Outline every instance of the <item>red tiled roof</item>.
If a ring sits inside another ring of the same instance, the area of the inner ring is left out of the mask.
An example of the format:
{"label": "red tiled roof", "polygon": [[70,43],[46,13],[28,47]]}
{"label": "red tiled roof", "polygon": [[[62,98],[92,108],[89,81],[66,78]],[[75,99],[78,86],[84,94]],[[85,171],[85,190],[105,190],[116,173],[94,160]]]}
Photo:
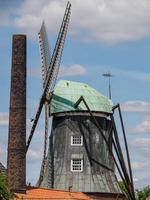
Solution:
{"label": "red tiled roof", "polygon": [[27,189],[26,194],[16,193],[16,198],[14,199],[18,200],[20,199],[24,200],[29,199],[35,199],[33,200],[38,199],[75,199],[86,200],[90,200],[94,198],[91,198],[85,194],[81,192],[72,192],[61,190],[46,189],[42,188],[32,188],[32,187]]}

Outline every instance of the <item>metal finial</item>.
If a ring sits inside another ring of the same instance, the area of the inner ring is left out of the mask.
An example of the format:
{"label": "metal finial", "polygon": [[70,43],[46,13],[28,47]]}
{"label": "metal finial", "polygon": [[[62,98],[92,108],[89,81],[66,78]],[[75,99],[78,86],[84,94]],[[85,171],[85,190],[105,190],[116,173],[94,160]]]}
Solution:
{"label": "metal finial", "polygon": [[109,82],[109,98],[110,100],[112,96],[111,93],[111,86],[110,79],[113,75],[109,72],[103,74],[101,75],[107,78],[108,78]]}

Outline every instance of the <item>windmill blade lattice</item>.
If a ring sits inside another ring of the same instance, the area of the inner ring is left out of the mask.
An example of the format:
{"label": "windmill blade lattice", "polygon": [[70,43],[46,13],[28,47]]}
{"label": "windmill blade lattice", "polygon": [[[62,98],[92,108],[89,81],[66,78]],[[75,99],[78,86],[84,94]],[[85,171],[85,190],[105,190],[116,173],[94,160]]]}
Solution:
{"label": "windmill blade lattice", "polygon": [[[44,21],[43,21],[39,34],[40,54],[41,53],[42,72],[43,84],[43,89],[45,85],[45,83],[46,77],[48,68],[50,64],[50,60],[51,58],[49,44],[46,29]],[[49,120],[49,105],[48,101],[45,101],[45,132],[44,143],[44,147],[42,163],[41,167],[40,176],[38,182],[39,185],[43,179],[43,175],[45,170],[46,158],[47,150],[48,138]],[[48,92],[50,91],[47,91],[46,95],[46,99],[48,99]]]}
{"label": "windmill blade lattice", "polygon": [[60,30],[52,56],[50,64],[47,71],[46,80],[44,85],[44,89],[40,99],[39,105],[36,113],[29,137],[27,143],[26,148],[26,152],[27,152],[35,130],[41,113],[43,106],[44,105],[46,100],[46,95],[48,91],[50,93],[50,97],[49,101],[50,101],[57,77],[59,69],[62,53],[66,36],[70,18],[71,5],[68,1],[64,16],[61,26]]}
{"label": "windmill blade lattice", "polygon": [[48,68],[50,64],[51,56],[49,44],[48,40],[47,33],[45,25],[45,22],[43,21],[39,34],[39,40],[40,48],[41,58],[42,66],[42,70],[43,86],[45,83],[46,77]]}
{"label": "windmill blade lattice", "polygon": [[67,5],[66,9],[61,26],[59,33],[54,50],[52,56],[50,64],[48,70],[48,77],[47,75],[46,80],[44,92],[46,92],[49,88],[51,92],[52,91],[53,91],[58,74],[61,58],[64,45],[66,36],[69,23],[70,18],[70,14],[71,6],[70,2],[68,2]]}

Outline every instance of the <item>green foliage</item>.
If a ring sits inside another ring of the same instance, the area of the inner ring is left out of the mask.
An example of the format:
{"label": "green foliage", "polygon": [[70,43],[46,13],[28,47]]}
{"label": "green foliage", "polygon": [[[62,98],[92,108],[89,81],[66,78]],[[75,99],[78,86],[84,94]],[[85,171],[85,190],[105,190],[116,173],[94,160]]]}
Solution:
{"label": "green foliage", "polygon": [[8,200],[13,197],[12,193],[10,191],[8,183],[6,176],[7,175],[5,175],[1,173],[0,174],[0,199]]}
{"label": "green foliage", "polygon": [[[139,200],[146,200],[146,198],[150,196],[150,186],[148,186],[144,187],[144,188],[140,190],[136,190],[135,195],[136,195],[136,199]],[[127,190],[123,182],[121,181],[119,181],[119,186],[122,191],[126,196],[125,200],[130,200],[130,198]]]}
{"label": "green foliage", "polygon": [[119,186],[121,190],[125,195],[126,196],[125,200],[130,200],[129,194],[123,182],[121,181],[119,181]]}
{"label": "green foliage", "polygon": [[146,200],[146,198],[150,196],[150,186],[147,186],[145,187],[141,190],[136,190],[136,192],[137,200]]}

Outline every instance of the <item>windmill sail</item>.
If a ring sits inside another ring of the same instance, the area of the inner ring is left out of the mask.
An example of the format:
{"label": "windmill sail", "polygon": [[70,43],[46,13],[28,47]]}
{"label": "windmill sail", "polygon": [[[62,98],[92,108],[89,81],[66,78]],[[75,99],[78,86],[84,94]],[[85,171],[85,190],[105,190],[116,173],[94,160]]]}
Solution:
{"label": "windmill sail", "polygon": [[52,91],[53,91],[54,86],[57,78],[60,64],[63,50],[64,45],[67,32],[70,18],[70,14],[71,6],[70,2],[68,2],[67,5],[66,9],[61,26],[59,33],[54,50],[52,56],[49,68],[48,69],[48,77],[47,75],[44,91],[45,93],[49,88],[51,92]]}
{"label": "windmill sail", "polygon": [[27,143],[26,148],[26,152],[28,149],[33,136],[35,130],[41,113],[43,106],[45,103],[46,99],[46,95],[48,91],[50,91],[50,95],[52,95],[52,93],[56,80],[58,73],[60,63],[63,49],[67,32],[68,27],[70,18],[70,14],[71,6],[70,2],[68,2],[67,5],[64,16],[61,26],[59,34],[57,40],[51,60],[50,64],[48,68],[47,73],[44,89],[40,99],[39,105],[36,113],[29,137]]}
{"label": "windmill sail", "polygon": [[43,21],[39,34],[39,40],[40,48],[41,58],[42,66],[42,70],[43,86],[45,82],[45,81],[48,68],[50,64],[51,56],[49,44],[48,40],[47,33],[45,25],[45,22]]}
{"label": "windmill sail", "polygon": [[[43,87],[48,83],[49,85],[46,91],[46,99],[48,99],[49,92],[51,92],[52,91],[56,81],[58,74],[61,58],[62,53],[66,35],[68,27],[70,16],[70,12],[71,4],[68,2],[65,13],[60,30],[56,44],[52,57],[51,61],[50,58],[50,51],[48,41],[47,34],[45,26],[45,23],[43,22],[39,33],[41,57],[42,63],[42,71],[43,83]],[[48,101],[45,101],[45,133],[44,148],[43,159],[41,168],[40,177],[38,183],[39,186],[40,184],[43,179],[43,175],[45,170],[46,157],[48,138],[48,133],[49,119],[48,121],[49,115],[49,105]],[[54,63],[54,68],[53,66]],[[50,75],[51,73],[51,77]],[[50,77],[50,81],[49,79]]]}
{"label": "windmill sail", "polygon": [[[50,64],[51,55],[50,54],[50,49],[48,40],[47,33],[45,25],[45,22],[43,21],[39,34],[40,54],[41,52],[42,73],[43,83],[43,87],[44,89],[46,77],[47,75],[47,71]],[[40,177],[38,181],[38,186],[43,179],[43,176],[45,168],[46,158],[47,151],[48,137],[49,119],[49,105],[48,101],[45,101],[45,129],[44,146],[43,157],[42,162],[40,174]],[[46,94],[46,99],[48,99],[48,90]]]}

